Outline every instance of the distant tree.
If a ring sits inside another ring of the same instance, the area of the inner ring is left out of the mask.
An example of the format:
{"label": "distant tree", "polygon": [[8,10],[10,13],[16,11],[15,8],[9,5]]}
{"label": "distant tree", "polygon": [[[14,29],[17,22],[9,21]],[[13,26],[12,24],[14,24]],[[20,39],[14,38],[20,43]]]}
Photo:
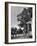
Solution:
{"label": "distant tree", "polygon": [[13,28],[11,28],[11,34],[14,35],[14,33],[15,29]]}
{"label": "distant tree", "polygon": [[12,35],[16,34],[17,30],[16,32],[17,28],[11,28],[11,33]]}

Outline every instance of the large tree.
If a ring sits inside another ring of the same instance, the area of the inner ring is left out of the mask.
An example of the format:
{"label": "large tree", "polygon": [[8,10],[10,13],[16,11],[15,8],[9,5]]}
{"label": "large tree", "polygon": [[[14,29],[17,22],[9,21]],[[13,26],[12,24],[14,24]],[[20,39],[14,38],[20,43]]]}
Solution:
{"label": "large tree", "polygon": [[22,12],[22,14],[21,12],[18,16],[17,14],[17,20],[20,21],[20,25],[19,23],[18,26],[23,27],[24,27],[25,30],[26,28],[26,23],[30,21],[31,21],[32,15],[32,8],[24,8]]}

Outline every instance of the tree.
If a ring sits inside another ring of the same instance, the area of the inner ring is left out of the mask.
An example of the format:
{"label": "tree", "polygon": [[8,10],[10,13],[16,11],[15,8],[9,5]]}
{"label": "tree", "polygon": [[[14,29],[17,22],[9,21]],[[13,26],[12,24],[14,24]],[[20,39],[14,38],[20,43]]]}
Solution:
{"label": "tree", "polygon": [[20,24],[17,25],[20,27],[24,27],[25,30],[26,28],[26,23],[29,21],[31,21],[32,15],[32,8],[27,8],[29,9],[24,8],[24,10],[22,11],[23,12],[18,15],[17,16],[17,20],[20,21]]}
{"label": "tree", "polygon": [[11,28],[11,34],[13,35],[17,33],[16,29],[17,30],[16,26],[15,28]]}

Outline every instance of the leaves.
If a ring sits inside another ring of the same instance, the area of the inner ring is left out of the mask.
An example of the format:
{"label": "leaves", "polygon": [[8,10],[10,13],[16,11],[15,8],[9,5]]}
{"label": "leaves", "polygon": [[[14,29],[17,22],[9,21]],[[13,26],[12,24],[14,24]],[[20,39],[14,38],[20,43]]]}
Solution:
{"label": "leaves", "polygon": [[[23,13],[21,13],[17,16],[17,20],[21,22],[20,23],[19,26],[23,27],[28,21],[31,21],[32,15],[32,8],[27,8],[29,9],[23,8],[25,9],[21,12]],[[21,23],[22,23],[22,24],[21,25]]]}

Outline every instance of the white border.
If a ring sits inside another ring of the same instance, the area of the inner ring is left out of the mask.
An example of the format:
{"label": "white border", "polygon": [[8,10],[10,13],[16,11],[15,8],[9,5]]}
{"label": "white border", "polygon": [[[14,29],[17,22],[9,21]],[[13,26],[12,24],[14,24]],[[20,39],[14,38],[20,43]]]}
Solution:
{"label": "white border", "polygon": [[[21,4],[10,4],[9,3],[8,8],[9,12],[8,10],[9,14],[8,12],[9,19],[7,20],[9,21],[8,25],[9,23],[8,28],[8,41],[9,43],[12,42],[10,43],[17,42],[25,42],[34,41],[35,39],[35,5],[29,5],[23,4],[25,5]],[[11,36],[11,6],[15,6],[24,7],[32,7],[32,17],[33,15],[32,22],[32,32],[33,38],[31,39],[13,39],[12,41]]]}

